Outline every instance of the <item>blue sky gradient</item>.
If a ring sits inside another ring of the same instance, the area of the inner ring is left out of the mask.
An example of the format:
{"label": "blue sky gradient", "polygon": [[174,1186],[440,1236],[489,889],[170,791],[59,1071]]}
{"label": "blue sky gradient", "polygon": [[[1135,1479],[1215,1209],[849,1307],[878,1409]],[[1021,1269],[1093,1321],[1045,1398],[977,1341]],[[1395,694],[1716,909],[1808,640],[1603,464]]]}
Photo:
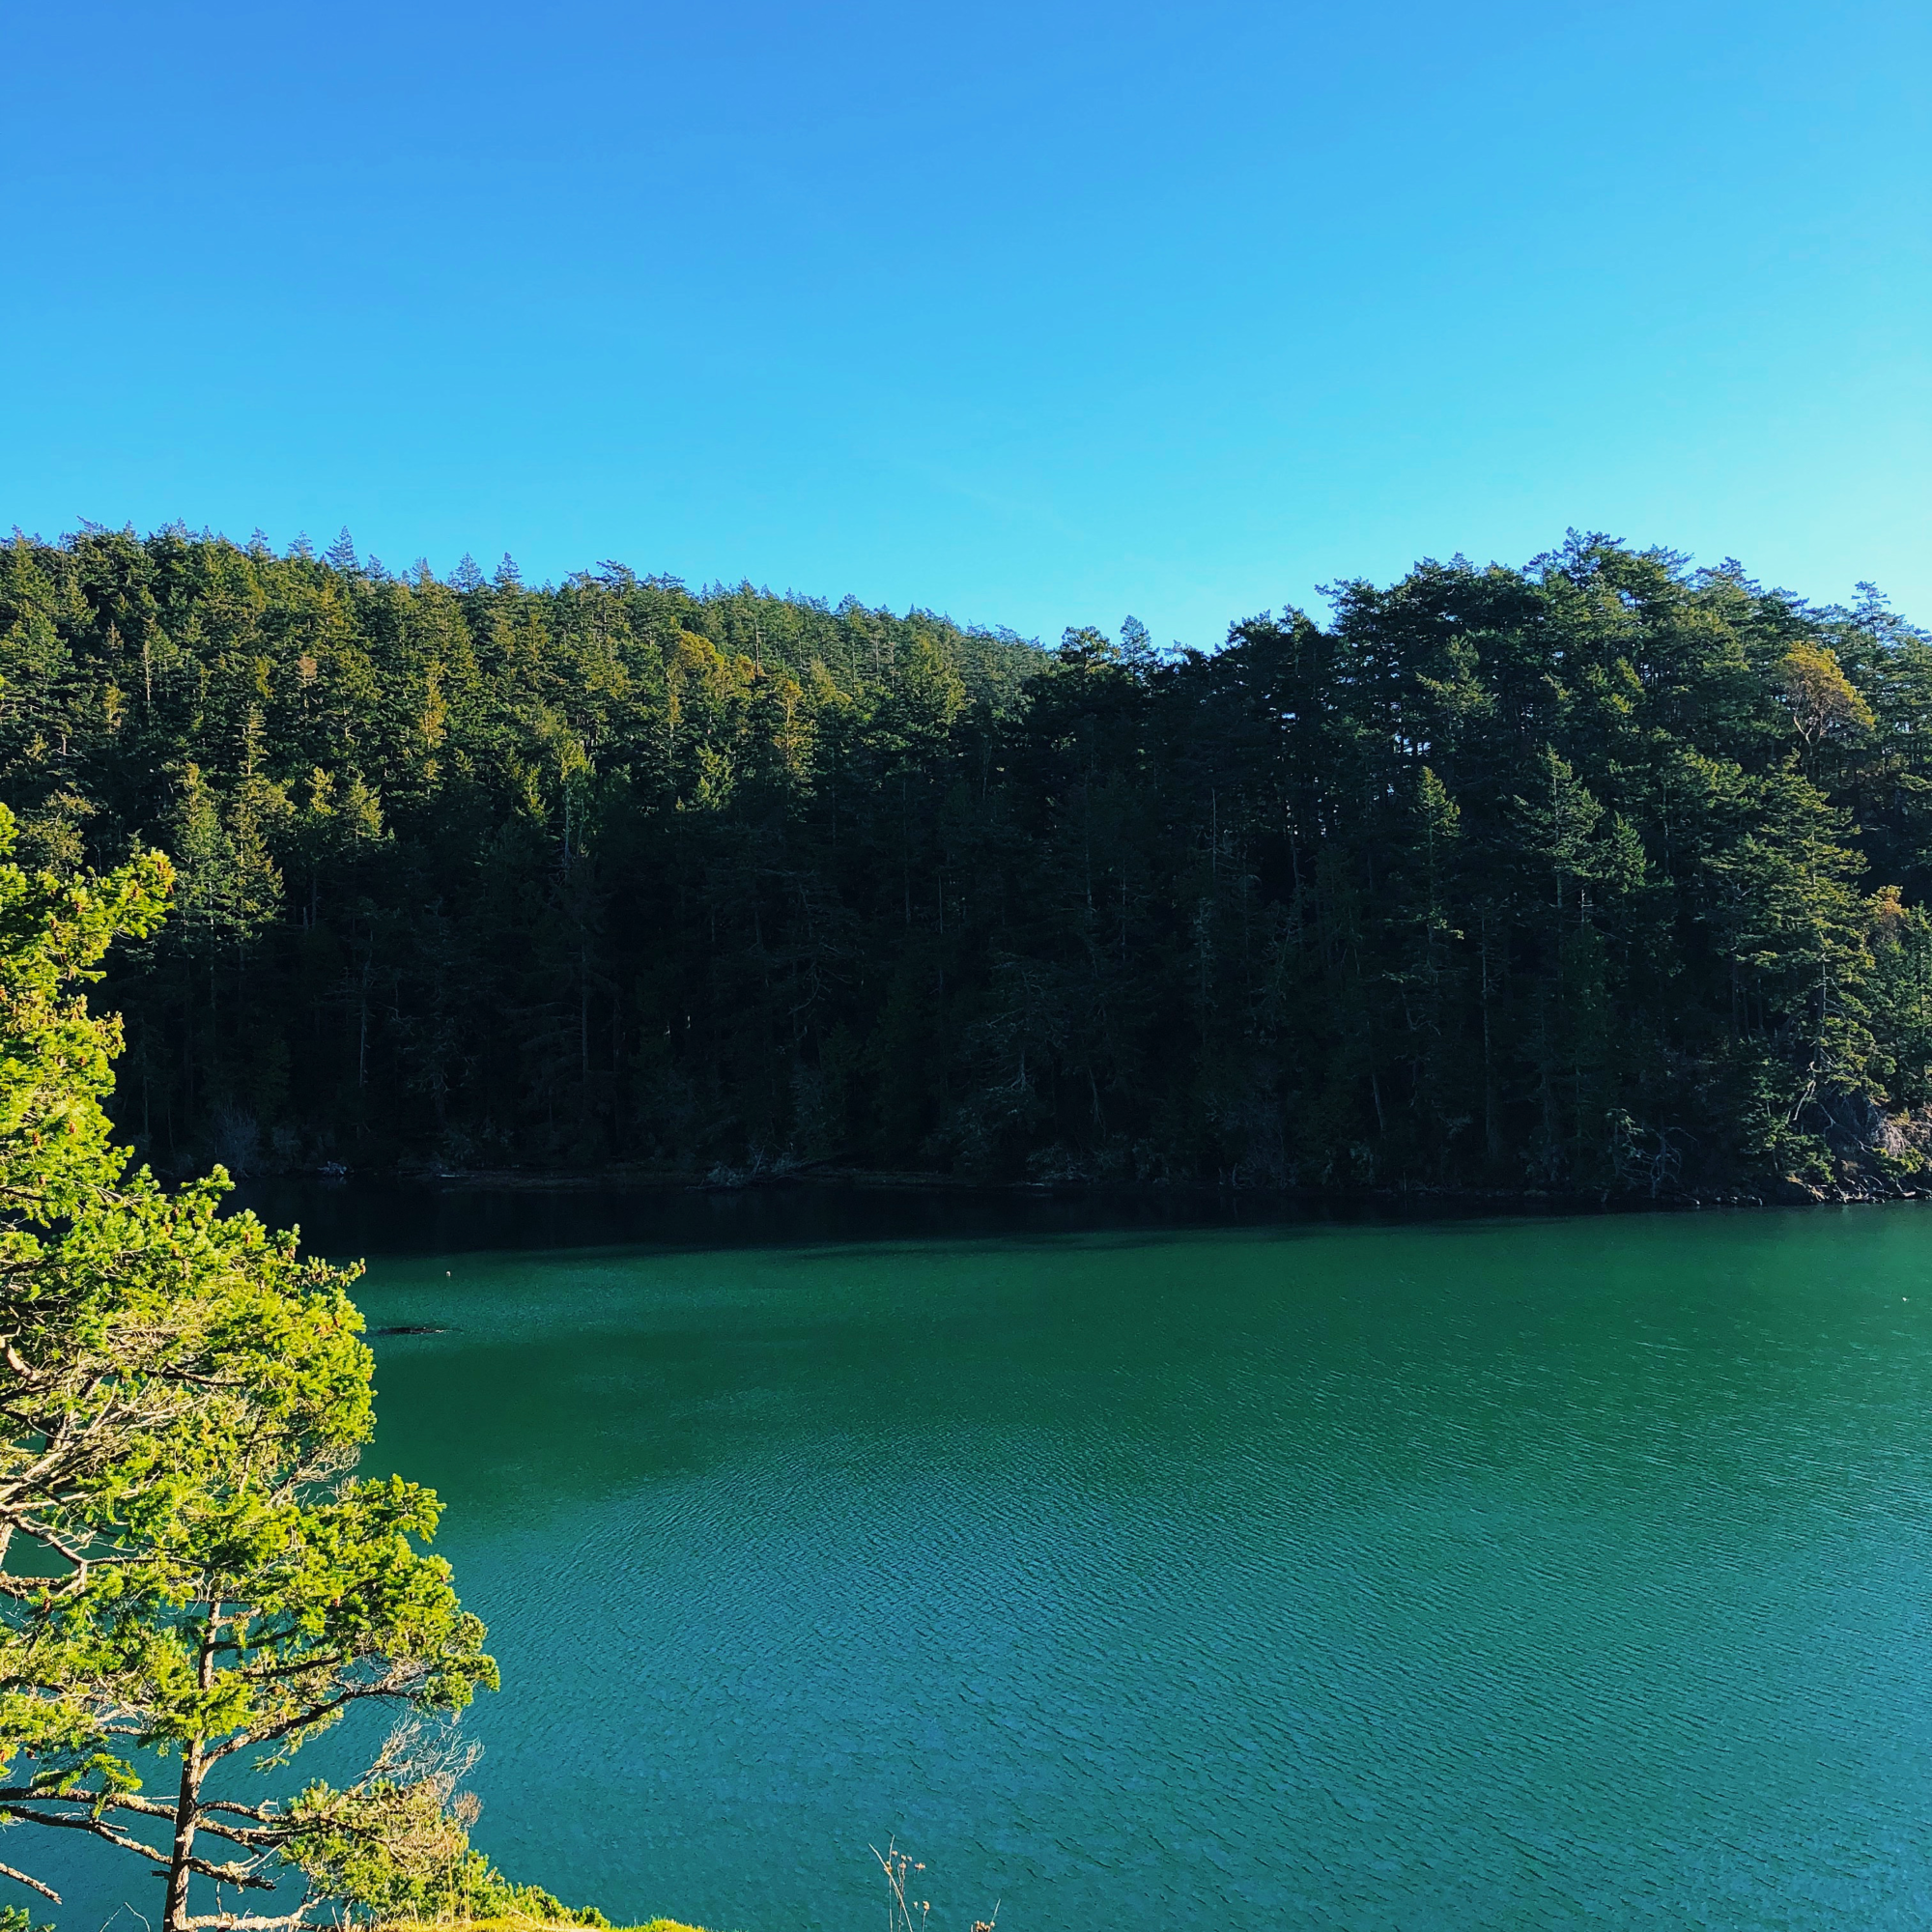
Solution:
{"label": "blue sky gradient", "polygon": [[511,553],[533,580],[616,556],[639,569],[933,609],[1042,636],[1136,612],[1159,639],[1213,644],[1232,619],[1435,554],[1521,561],[1575,526],[1746,562],[1761,578],[1829,601],[1875,579],[1909,614],[1932,620],[1927,447],[1932,421],[1932,11],[1918,5],[1419,6],[832,5],[221,6],[70,4],[11,8],[1,152],[14,217],[0,297],[8,355],[0,520],[51,535],[86,519],[331,539],[342,525],[393,567]]}

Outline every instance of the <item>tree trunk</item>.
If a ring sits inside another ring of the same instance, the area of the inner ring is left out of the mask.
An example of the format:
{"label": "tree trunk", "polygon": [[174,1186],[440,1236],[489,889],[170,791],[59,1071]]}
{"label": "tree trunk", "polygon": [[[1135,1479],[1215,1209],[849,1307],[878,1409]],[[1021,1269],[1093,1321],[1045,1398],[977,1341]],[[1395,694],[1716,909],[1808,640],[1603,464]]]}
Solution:
{"label": "tree trunk", "polygon": [[358,991],[358,1089],[366,1088],[366,1065],[369,1009],[369,987],[373,952],[373,938],[372,934],[360,976]]}
{"label": "tree trunk", "polygon": [[[199,1792],[207,1767],[199,1736],[185,1747],[178,1796],[164,1916],[161,1932],[185,1932],[188,1905],[189,1864],[199,1813]],[[215,1647],[219,1636],[222,1604],[218,1600],[210,1604],[208,1620],[203,1630],[198,1668],[198,1682],[204,1692],[213,1686]]]}
{"label": "tree trunk", "polygon": [[199,1788],[205,1772],[199,1743],[187,1747],[184,1759],[178,1792],[173,1843],[161,1932],[184,1932],[188,1912],[189,1863],[198,1817]]}
{"label": "tree trunk", "polygon": [[1488,914],[1486,909],[1480,916],[1481,1004],[1483,1052],[1485,1150],[1488,1160],[1492,1164],[1501,1157],[1500,1127],[1496,1118],[1496,1098],[1492,1047],[1490,950]]}

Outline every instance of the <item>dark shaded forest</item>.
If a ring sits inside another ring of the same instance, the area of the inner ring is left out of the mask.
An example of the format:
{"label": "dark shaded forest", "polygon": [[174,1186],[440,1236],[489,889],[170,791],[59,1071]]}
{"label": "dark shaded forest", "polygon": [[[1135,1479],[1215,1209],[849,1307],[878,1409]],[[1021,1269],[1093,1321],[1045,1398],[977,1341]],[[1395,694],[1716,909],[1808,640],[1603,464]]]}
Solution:
{"label": "dark shaded forest", "polygon": [[392,575],[341,539],[325,557],[165,529],[146,538],[91,527],[55,545],[19,536],[0,554],[0,792],[18,819],[21,862],[65,872],[158,845],[177,868],[166,927],[118,956],[98,997],[127,1016],[117,1121],[156,1168],[603,1168],[741,1176],[830,1165],[987,1178],[1264,1186],[1497,1188],[1647,1195],[1895,1187],[1925,1167],[1932,1053],[1932,644],[1869,591],[1855,609],[1810,607],[1744,574],[1578,535],[1522,569],[1426,561],[1394,585],[1337,584],[1328,625],[1293,610],[1237,623],[1215,652],[1153,649],[1142,626],[1068,631],[1055,650],[937,618],[598,570],[534,588],[515,572]]}

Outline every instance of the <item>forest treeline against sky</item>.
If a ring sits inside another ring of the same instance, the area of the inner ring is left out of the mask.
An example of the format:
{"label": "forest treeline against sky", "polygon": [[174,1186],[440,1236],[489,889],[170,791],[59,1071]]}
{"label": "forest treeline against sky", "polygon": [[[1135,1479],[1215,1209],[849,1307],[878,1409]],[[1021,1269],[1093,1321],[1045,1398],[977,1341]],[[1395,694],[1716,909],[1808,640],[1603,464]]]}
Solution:
{"label": "forest treeline against sky", "polygon": [[1332,585],[1332,622],[1289,610],[1238,621],[1213,653],[1156,649],[1141,625],[1068,631],[1053,648],[938,617],[643,577],[612,563],[539,587],[515,571],[391,574],[343,537],[325,556],[165,528],[146,537],[94,527],[57,544],[17,537],[0,554],[0,794],[20,818],[22,861],[70,875],[156,844],[176,866],[172,915],[157,934],[121,951],[97,1000],[127,1014],[116,1119],[157,1167],[640,1167],[688,1175],[829,1164],[977,1178],[1336,1187],[1412,1185],[1649,1193],[1842,1179],[1844,1163],[1921,1165],[1898,1118],[1932,1095],[1932,644],[1867,587],[1855,607],[1811,607],[1747,575],[1577,533],[1522,568],[1425,560],[1395,583]]}

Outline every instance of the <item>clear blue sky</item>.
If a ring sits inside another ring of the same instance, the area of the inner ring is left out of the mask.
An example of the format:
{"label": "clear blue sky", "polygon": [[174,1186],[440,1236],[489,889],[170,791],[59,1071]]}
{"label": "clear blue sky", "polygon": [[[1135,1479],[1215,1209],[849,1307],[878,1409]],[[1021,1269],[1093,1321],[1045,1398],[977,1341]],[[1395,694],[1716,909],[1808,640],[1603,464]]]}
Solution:
{"label": "clear blue sky", "polygon": [[1039,635],[1138,613],[1160,640],[1216,641],[1230,619],[1430,554],[1522,560],[1577,526],[1723,558],[1823,601],[1874,578],[1910,615],[1932,621],[1927,429],[1932,429],[1932,8],[1898,4],[919,4],[190,5],[60,3],[7,8],[0,520],[51,535],[86,519],[331,539],[341,525],[394,568],[511,553],[533,580],[614,556],[645,569],[938,610]]}

